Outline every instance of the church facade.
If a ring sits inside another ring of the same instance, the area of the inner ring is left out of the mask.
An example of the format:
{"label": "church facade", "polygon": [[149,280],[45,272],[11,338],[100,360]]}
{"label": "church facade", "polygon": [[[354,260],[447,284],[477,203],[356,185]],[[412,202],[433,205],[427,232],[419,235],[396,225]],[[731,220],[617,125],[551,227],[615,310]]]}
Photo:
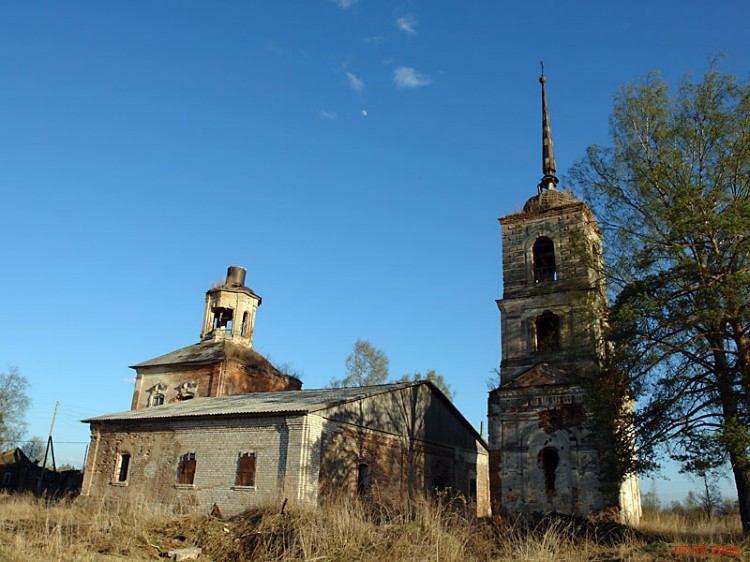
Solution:
{"label": "church facade", "polygon": [[570,194],[556,189],[555,164],[544,79],[542,75],[543,151],[543,177],[534,196],[529,199],[521,211],[501,218],[503,257],[503,298],[497,302],[501,315],[502,353],[499,387],[490,392],[488,404],[488,438],[490,450],[490,474],[493,504],[506,511],[527,513],[554,512],[586,516],[615,509],[622,521],[634,523],[640,518],[640,494],[636,475],[618,485],[619,494],[606,493],[611,487],[602,481],[598,442],[587,427],[586,395],[582,381],[589,376],[595,376],[601,366],[604,351],[602,335],[607,313],[606,289],[602,272],[602,238],[593,214],[587,205]]}

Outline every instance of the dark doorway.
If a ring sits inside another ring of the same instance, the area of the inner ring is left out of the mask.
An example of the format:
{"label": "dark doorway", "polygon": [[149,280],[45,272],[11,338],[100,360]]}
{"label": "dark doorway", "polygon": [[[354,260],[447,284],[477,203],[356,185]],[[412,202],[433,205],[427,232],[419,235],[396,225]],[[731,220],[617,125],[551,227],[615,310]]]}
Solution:
{"label": "dark doorway", "polygon": [[545,488],[547,492],[555,492],[555,477],[556,469],[559,463],[559,456],[557,450],[553,447],[545,447],[539,452],[538,461],[544,473],[545,481]]}
{"label": "dark doorway", "polygon": [[358,466],[357,479],[357,494],[361,496],[367,495],[369,492],[371,484],[371,470],[369,465],[361,462]]}

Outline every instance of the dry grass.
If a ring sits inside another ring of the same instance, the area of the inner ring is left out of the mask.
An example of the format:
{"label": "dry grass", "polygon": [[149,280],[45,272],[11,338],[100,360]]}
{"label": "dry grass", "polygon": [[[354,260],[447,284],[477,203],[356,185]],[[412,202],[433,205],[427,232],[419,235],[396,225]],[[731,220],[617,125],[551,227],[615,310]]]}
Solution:
{"label": "dry grass", "polygon": [[610,523],[596,523],[574,518],[515,519],[495,517],[481,521],[466,515],[461,507],[444,501],[420,501],[406,509],[348,501],[335,501],[316,510],[291,509],[281,515],[277,506],[253,510],[226,522],[199,515],[178,515],[140,503],[125,505],[101,500],[47,503],[29,496],[0,496],[0,560],[13,562],[42,561],[68,561],[159,560],[169,549],[195,545],[203,548],[202,560],[225,561],[258,560],[280,562],[303,561],[330,562],[451,561],[508,561],[512,560],[569,561],[725,560],[738,560],[734,557],[695,554],[673,556],[674,545],[733,545],[742,548],[741,560],[749,560],[750,544],[742,543],[738,519],[691,520],[671,514],[648,512],[638,532]]}

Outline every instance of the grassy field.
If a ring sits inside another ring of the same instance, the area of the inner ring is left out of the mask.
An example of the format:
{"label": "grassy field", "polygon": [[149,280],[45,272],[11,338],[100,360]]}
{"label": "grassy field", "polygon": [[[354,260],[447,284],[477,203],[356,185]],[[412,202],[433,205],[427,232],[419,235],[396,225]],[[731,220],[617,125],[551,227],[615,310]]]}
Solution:
{"label": "grassy field", "polygon": [[[422,501],[408,509],[395,509],[342,500],[312,511],[289,509],[282,515],[278,505],[251,511],[239,517],[224,521],[205,516],[175,514],[143,504],[124,505],[100,500],[45,502],[29,496],[0,495],[0,560],[10,562],[160,560],[171,549],[197,545],[204,550],[199,560],[218,562],[247,560],[331,562],[336,561],[444,561],[448,562],[526,560],[551,561],[750,560],[750,543],[742,541],[738,517],[705,519],[660,512],[646,513],[640,527],[634,530],[610,523],[570,518],[547,518],[525,519],[496,517],[480,520],[465,516],[460,506],[438,501]],[[719,554],[715,547],[737,547],[740,555]]]}

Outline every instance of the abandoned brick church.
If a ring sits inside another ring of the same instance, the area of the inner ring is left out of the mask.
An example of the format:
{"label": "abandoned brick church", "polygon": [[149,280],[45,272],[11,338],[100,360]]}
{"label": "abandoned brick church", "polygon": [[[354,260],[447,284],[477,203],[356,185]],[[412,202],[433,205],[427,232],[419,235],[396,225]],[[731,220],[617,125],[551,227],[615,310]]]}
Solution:
{"label": "abandoned brick church", "polygon": [[491,513],[486,442],[439,389],[425,381],[339,389],[301,390],[301,380],[278,371],[251,347],[255,317],[261,298],[245,285],[245,269],[230,266],[225,284],[207,291],[201,342],[133,366],[137,373],[131,410],[84,420],[92,426],[82,494],[146,500],[167,505],[210,511],[215,504],[224,515],[233,515],[255,505],[288,502],[313,506],[330,494],[363,495],[396,502],[413,493],[444,489],[461,494],[479,517]]}
{"label": "abandoned brick church", "polygon": [[314,506],[330,494],[371,495],[395,501],[411,493],[445,489],[463,495],[478,517],[489,515],[492,507],[509,512],[554,512],[584,515],[615,509],[623,521],[636,523],[641,515],[637,475],[624,481],[615,497],[603,493],[597,446],[588,429],[581,379],[600,368],[603,350],[601,335],[606,316],[605,286],[600,271],[603,240],[592,213],[585,203],[558,189],[544,80],[542,75],[543,179],[521,211],[501,218],[504,295],[497,303],[501,313],[502,355],[499,386],[488,395],[488,445],[440,390],[427,381],[341,389],[302,390],[301,380],[279,371],[251,347],[260,297],[245,285],[245,269],[230,266],[225,283],[207,291],[200,342],[133,366],[137,374],[130,411],[90,418],[91,440],[85,468],[82,495],[121,497],[209,511],[215,504],[227,516],[261,503],[289,501]]}

